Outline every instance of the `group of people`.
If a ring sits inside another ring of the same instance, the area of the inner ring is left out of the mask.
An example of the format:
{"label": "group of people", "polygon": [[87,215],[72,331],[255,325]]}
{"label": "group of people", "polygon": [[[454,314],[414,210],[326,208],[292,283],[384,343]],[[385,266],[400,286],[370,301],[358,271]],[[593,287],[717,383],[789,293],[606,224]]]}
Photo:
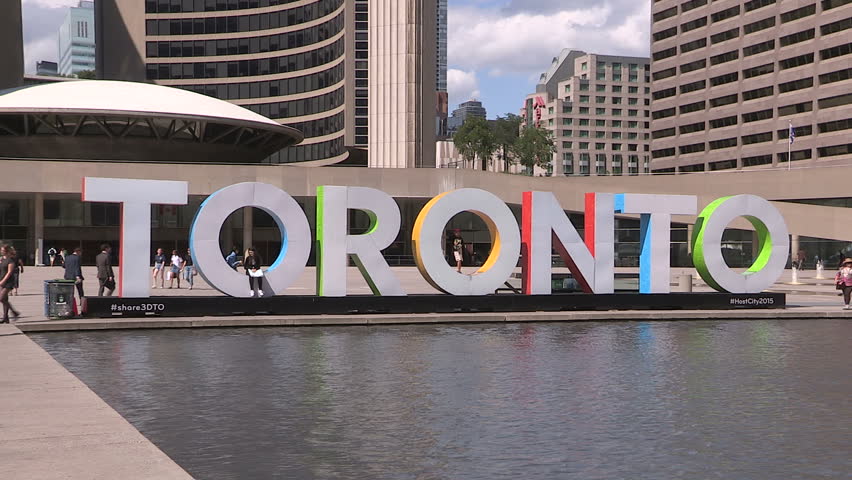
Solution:
{"label": "group of people", "polygon": [[[100,252],[96,257],[97,277],[99,285],[98,296],[112,296],[116,287],[115,280],[115,276],[112,264],[111,253],[112,250],[110,244],[102,244],[100,247]],[[64,257],[63,265],[64,267],[64,279],[69,281],[73,280],[81,303],[85,297],[83,282],[84,278],[82,271],[82,261],[81,257],[83,251],[81,247],[75,247],[71,254]]]}
{"label": "group of people", "polygon": [[158,248],[153,258],[152,281],[152,288],[157,288],[157,282],[158,278],[160,282],[159,288],[165,288],[165,280],[169,279],[169,289],[173,288],[176,281],[177,283],[177,288],[181,289],[181,278],[182,276],[191,291],[194,286],[194,277],[197,273],[195,269],[190,249],[187,249],[185,255],[180,255],[177,249],[173,250],[170,259],[166,256],[162,248]]}

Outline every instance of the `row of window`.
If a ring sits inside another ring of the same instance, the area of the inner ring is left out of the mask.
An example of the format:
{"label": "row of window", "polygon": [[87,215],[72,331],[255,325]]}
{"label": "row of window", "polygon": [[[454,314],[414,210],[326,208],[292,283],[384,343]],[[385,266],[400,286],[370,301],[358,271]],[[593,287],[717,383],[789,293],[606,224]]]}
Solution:
{"label": "row of window", "polygon": [[[643,124],[645,129],[649,127],[648,122],[630,121],[624,122],[621,120],[613,120],[595,119],[593,124],[597,127],[606,127],[607,125],[614,128],[621,128],[625,126],[628,128],[641,128]],[[586,118],[579,118],[577,121],[577,125],[581,126],[589,126],[592,124],[590,119]],[[562,126],[567,126],[574,125],[574,118],[562,118]]]}
{"label": "row of window", "polygon": [[[621,139],[625,138],[629,140],[639,140],[639,132],[622,132],[618,131],[612,132],[583,130],[576,131],[579,138],[589,138],[593,133],[594,138],[602,138]],[[573,137],[575,130],[561,130],[561,136],[566,137]],[[646,133],[642,135],[646,141],[649,137],[648,134]]]}
{"label": "row of window", "polygon": [[[827,109],[852,104],[852,93],[844,94],[822,98],[817,101],[818,108],[823,109]],[[778,116],[781,117],[808,112],[813,110],[813,103],[811,100],[804,102],[777,107]],[[733,94],[715,98],[710,100],[711,109],[712,108],[737,102],[737,94]],[[670,117],[676,114],[676,108],[672,107],[652,112],[652,119],[658,119]],[[744,123],[762,120],[761,115],[767,115],[764,113],[752,112],[741,115]],[[679,107],[682,109],[688,106],[696,106],[691,111],[703,110],[706,106],[704,101],[693,103]],[[683,109],[680,113],[686,113]],[[762,110],[759,112],[765,112],[768,110]],[[772,118],[770,115],[765,118]],[[771,112],[771,108],[767,111]]]}
{"label": "row of window", "polygon": [[336,18],[317,26],[294,32],[258,37],[230,39],[183,41],[158,41],[146,42],[146,57],[153,58],[234,55],[263,53],[296,48],[314,44],[331,38],[344,29],[344,16],[341,12]]}
{"label": "row of window", "polygon": [[262,8],[271,6],[284,5],[302,0],[145,0],[145,5],[146,13],[169,13],[222,11],[255,8]]}
{"label": "row of window", "polygon": [[297,54],[271,58],[234,61],[183,63],[151,63],[146,65],[146,75],[148,80],[219,78],[265,75],[298,71],[323,65],[332,62],[344,54],[344,42],[342,38],[332,44],[313,51]]}
{"label": "row of window", "polygon": [[[707,130],[707,124],[709,124],[709,128],[713,129],[737,125],[737,115],[733,116],[710,120],[709,122],[699,122],[678,127],[679,133],[682,135]],[[844,119],[817,124],[818,133],[828,133],[852,129],[852,119]],[[812,125],[797,125],[795,128],[795,138],[806,137],[813,134],[813,129]],[[669,137],[675,135],[675,128],[668,128],[652,132],[652,137],[656,139]],[[777,130],[777,139],[780,140],[789,138],[789,128]],[[720,140],[718,145],[731,146],[736,146],[736,138]],[[768,112],[768,117],[764,118],[771,118],[772,109],[756,113],[761,113]],[[748,121],[743,118],[744,123]]]}
{"label": "row of window", "polygon": [[319,73],[286,79],[255,82],[212,84],[180,85],[180,88],[224,100],[231,100],[261,98],[302,93],[325,88],[343,81],[345,69],[342,63],[334,67]]}
{"label": "row of window", "polygon": [[[619,154],[615,154],[611,156],[611,162],[607,165],[607,154],[595,154],[595,171],[596,175],[622,175],[624,171],[623,155]],[[562,155],[563,175],[575,175],[575,173],[584,176],[590,175],[590,154],[584,153],[579,153],[579,161],[578,168],[575,170],[574,159],[574,153],[567,152]],[[627,172],[630,175],[638,175],[641,167],[643,172],[648,173],[648,157],[644,156],[643,164],[640,168],[638,155],[628,155]]]}
{"label": "row of window", "polygon": [[283,102],[276,102],[248,105],[244,105],[244,107],[268,118],[275,119],[283,119],[293,117],[297,117],[329,111],[344,104],[344,89],[341,88],[333,92],[323,95],[306,99],[295,100]]}
{"label": "row of window", "polygon": [[[587,81],[580,81],[578,89],[580,91],[590,91],[590,83]],[[611,93],[623,93],[623,86],[619,85],[611,85]],[[595,86],[595,92],[606,92],[606,84],[597,83]],[[639,94],[639,87],[635,86],[628,86],[628,94]],[[569,94],[571,91],[571,83],[564,85],[564,93]],[[650,87],[644,87],[645,94],[650,93]]]}
{"label": "row of window", "polygon": [[327,16],[335,11],[343,4],[343,0],[322,0],[315,3],[292,9],[252,15],[178,19],[146,19],[146,35],[189,35],[235,33],[240,33],[298,25]]}
{"label": "row of window", "polygon": [[[710,141],[706,143],[702,142],[688,145],[682,145],[676,148],[672,147],[654,150],[652,152],[652,158],[657,159],[671,157],[675,156],[676,150],[679,155],[685,155],[710,151],[737,147],[740,144],[744,146],[769,142],[773,142],[773,132],[769,131],[755,134]],[[835,149],[839,146],[832,147],[819,147],[818,150],[822,151],[831,152],[828,154],[819,154],[820,157],[844,154],[850,152],[837,153]],[[782,137],[779,129],[778,136],[778,140],[787,139],[786,135]],[[747,166],[752,166],[756,164],[752,159]],[[809,148],[800,152],[810,151]],[[797,137],[800,135],[797,129]]]}
{"label": "row of window", "polygon": [[[577,142],[577,148],[580,150],[590,150],[590,142]],[[611,143],[609,149],[613,151],[622,151],[623,144],[619,143]],[[574,149],[574,141],[562,141],[562,149]],[[594,150],[607,150],[607,143],[597,142],[594,145]],[[626,151],[632,151],[636,152],[640,151],[638,144],[627,144],[627,148]],[[644,151],[649,151],[649,146],[647,145],[643,145]]]}
{"label": "row of window", "polygon": [[[852,144],[844,144],[826,147],[821,147],[817,149],[818,158],[824,158],[852,153]],[[760,155],[741,158],[742,166],[747,167],[772,164],[773,160],[773,154],[764,154]],[[707,165],[709,171],[714,171],[737,168],[737,161],[732,159],[723,161],[711,162]],[[813,154],[811,149],[793,150],[790,156],[793,161],[797,161],[811,159]],[[676,169],[680,172],[700,172],[705,171],[705,166],[703,163],[694,165],[681,166]],[[776,156],[778,163],[787,163],[788,152],[778,152]],[[674,173],[672,168],[667,169],[655,169],[652,173]]]}
{"label": "row of window", "polygon": [[[742,13],[748,13],[776,3],[776,0],[752,0],[745,2],[742,8],[738,5],[712,13],[710,16],[713,22],[719,22],[739,15]],[[783,22],[787,22],[806,17],[815,14],[816,10],[816,2],[781,14],[781,18]],[[675,16],[678,14],[678,7],[674,6],[660,11],[653,14],[653,22],[656,23]],[[707,5],[708,0],[690,0],[680,4],[680,13],[684,13],[699,7]],[[829,10],[850,3],[850,0],[822,0],[821,2],[823,11]]]}
{"label": "row of window", "polygon": [[275,153],[263,161],[263,163],[279,164],[300,162],[327,159],[336,157],[345,153],[344,137],[343,136],[331,140],[314,144],[293,146]]}

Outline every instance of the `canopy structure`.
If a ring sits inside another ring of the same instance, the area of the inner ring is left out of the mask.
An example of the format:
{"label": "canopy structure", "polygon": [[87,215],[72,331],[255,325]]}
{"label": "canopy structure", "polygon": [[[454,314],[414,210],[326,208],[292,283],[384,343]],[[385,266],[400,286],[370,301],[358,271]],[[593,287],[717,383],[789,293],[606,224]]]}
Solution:
{"label": "canopy structure", "polygon": [[0,91],[0,157],[70,160],[237,164],[260,163],[272,153],[301,142],[304,136],[298,130],[285,126],[242,107],[207,96],[175,88],[143,83],[92,80],[50,83]]}

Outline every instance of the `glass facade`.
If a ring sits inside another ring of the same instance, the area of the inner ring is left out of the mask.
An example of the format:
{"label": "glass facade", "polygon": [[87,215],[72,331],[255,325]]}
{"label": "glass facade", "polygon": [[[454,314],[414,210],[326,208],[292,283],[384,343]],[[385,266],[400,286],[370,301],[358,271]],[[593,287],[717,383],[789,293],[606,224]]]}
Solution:
{"label": "glass facade", "polygon": [[[283,0],[150,0],[145,2],[146,18],[146,78],[155,82],[230,101],[302,132],[306,139],[299,145],[273,154],[262,162],[274,164],[334,159],[342,159],[346,153],[344,142],[344,70],[345,39],[344,0],[287,1]],[[186,15],[197,12],[219,12],[214,14]],[[366,1],[359,1],[360,6],[366,9]],[[356,16],[361,14],[356,4]],[[366,145],[366,125],[363,139]],[[366,45],[363,54],[366,63]],[[366,96],[366,78],[363,87]]]}

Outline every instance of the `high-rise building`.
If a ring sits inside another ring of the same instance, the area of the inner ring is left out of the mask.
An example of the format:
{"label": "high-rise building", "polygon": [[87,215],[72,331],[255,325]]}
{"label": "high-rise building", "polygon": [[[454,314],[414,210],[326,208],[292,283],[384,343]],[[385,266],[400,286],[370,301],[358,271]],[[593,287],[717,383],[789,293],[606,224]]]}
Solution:
{"label": "high-rise building", "polygon": [[0,90],[21,85],[23,78],[23,67],[24,63],[21,6],[20,0],[4,1],[3,13],[0,17],[0,43],[3,47],[0,51]]}
{"label": "high-rise building", "polygon": [[[804,1],[742,0],[660,0],[652,3],[652,67],[653,71],[652,136],[652,172],[671,173],[762,167],[815,166],[849,161],[852,157],[849,130],[852,126],[852,97],[850,28],[852,24],[852,2],[845,0]],[[793,162],[788,164],[788,149]],[[791,126],[795,136],[790,139]]]}
{"label": "high-rise building", "polygon": [[649,171],[649,59],[644,57],[631,57],[591,54],[566,48],[552,62],[548,71],[542,74],[535,93],[527,96],[521,115],[526,126],[536,126],[552,131],[555,147],[552,175],[635,175]]}
{"label": "high-rise building", "polygon": [[436,107],[436,134],[439,138],[447,136],[448,106],[447,71],[447,51],[448,27],[447,23],[448,15],[447,0],[437,0],[436,4],[437,10],[437,62],[436,67],[437,91],[438,101]]}
{"label": "high-rise building", "polygon": [[[334,164],[348,159],[351,151],[361,164],[367,164],[365,149],[375,126],[367,112],[380,107],[369,91],[370,82],[382,80],[372,75],[369,56],[371,17],[376,12],[385,14],[372,20],[403,18],[395,13],[426,4],[433,13],[435,0],[407,0],[403,2],[388,2],[375,6],[369,0],[186,0],[176,1],[98,0],[97,5],[98,37],[109,41],[98,46],[99,74],[101,78],[146,81],[190,90],[233,102],[303,132],[306,138],[301,144],[271,156],[267,163],[311,162],[315,165]],[[417,50],[409,57],[389,57],[393,64],[407,58],[412,69],[395,79],[419,89],[426,77],[432,90],[434,55]],[[413,39],[419,32],[429,32],[421,40],[432,41],[434,17],[421,17],[408,25]],[[418,115],[428,115],[428,123],[433,131],[433,93],[417,101]],[[397,48],[402,42],[380,44],[379,50]],[[430,102],[425,110],[418,102]],[[421,136],[411,141],[421,142],[425,138]]]}
{"label": "high-rise building", "polygon": [[61,75],[75,75],[82,71],[92,71],[96,70],[95,53],[95,40],[96,34],[94,16],[94,1],[80,0],[77,7],[70,7],[58,33],[58,70]]}
{"label": "high-rise building", "polygon": [[448,128],[450,132],[454,132],[463,125],[466,120],[470,117],[478,117],[484,119],[487,117],[487,113],[481,102],[477,100],[470,100],[460,104],[452,113],[448,120]]}

